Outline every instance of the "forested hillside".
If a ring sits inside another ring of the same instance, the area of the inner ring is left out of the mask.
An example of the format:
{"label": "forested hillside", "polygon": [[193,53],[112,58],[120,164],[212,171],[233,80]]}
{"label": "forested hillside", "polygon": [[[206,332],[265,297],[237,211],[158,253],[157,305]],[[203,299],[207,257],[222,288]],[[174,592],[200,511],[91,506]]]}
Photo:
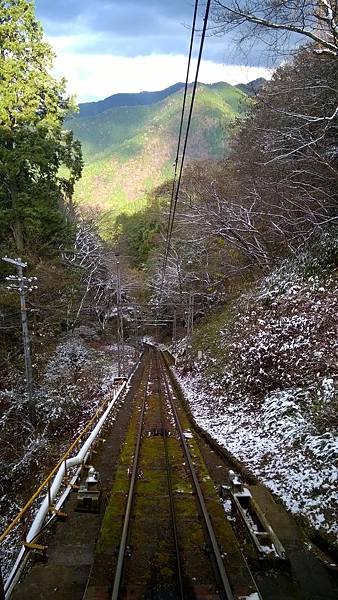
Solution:
{"label": "forested hillside", "polygon": [[79,117],[93,116],[115,107],[138,106],[150,105],[159,102],[168,96],[180,90],[184,87],[184,83],[178,83],[161,91],[132,93],[118,93],[99,101],[94,102],[80,103],[79,106]]}
{"label": "forested hillside", "polygon": [[[96,103],[95,112],[88,115],[87,104],[82,107],[80,114],[67,122],[76,137],[81,141],[85,163],[82,178],[75,188],[75,198],[81,207],[108,213],[104,219],[105,223],[123,212],[129,214],[141,209],[145,205],[147,193],[172,176],[183,95],[183,90],[177,90],[174,85],[169,94],[163,100],[156,94],[151,103],[144,104],[144,94],[134,94],[133,101],[128,98],[123,106],[120,94],[110,108]],[[229,134],[235,120],[248,106],[248,96],[240,90],[225,83],[209,85],[199,84],[194,112],[194,118],[187,153],[188,161],[221,158],[228,150]],[[191,89],[188,93],[188,100],[191,96]],[[112,104],[114,97],[108,100]]]}
{"label": "forested hillside", "polygon": [[[230,156],[221,161],[195,163],[185,170],[177,207],[176,224],[171,243],[170,261],[167,269],[165,291],[159,296],[165,305],[168,299],[180,303],[190,290],[199,295],[198,302],[204,306],[218,291],[234,288],[237,280],[254,278],[259,272],[266,272],[279,259],[304,248],[324,230],[336,226],[336,125],[335,62],[315,55],[310,48],[298,52],[293,61],[276,71],[271,81],[265,85],[253,107],[232,139]],[[169,186],[158,194],[171,194]],[[159,267],[159,276],[161,271],[161,258],[157,258]]]}

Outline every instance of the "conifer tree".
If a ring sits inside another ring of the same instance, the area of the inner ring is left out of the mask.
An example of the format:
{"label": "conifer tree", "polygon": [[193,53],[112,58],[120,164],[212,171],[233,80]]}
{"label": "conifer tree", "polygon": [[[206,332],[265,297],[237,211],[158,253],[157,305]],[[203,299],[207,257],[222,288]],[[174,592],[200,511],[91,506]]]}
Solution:
{"label": "conifer tree", "polygon": [[50,254],[57,248],[67,229],[66,207],[71,201],[75,181],[81,176],[82,162],[80,144],[73,139],[72,132],[63,129],[63,122],[68,113],[76,108],[72,99],[65,95],[65,80],[57,81],[50,72],[54,55],[50,45],[44,41],[42,28],[35,16],[34,5],[26,0],[0,0],[0,245],[7,250],[15,249],[20,255],[25,249],[35,249]]}

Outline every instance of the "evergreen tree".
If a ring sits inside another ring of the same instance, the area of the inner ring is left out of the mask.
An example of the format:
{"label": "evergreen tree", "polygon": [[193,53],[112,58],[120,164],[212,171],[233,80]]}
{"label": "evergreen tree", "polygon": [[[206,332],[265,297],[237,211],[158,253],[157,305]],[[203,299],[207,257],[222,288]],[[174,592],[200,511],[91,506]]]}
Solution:
{"label": "evergreen tree", "polygon": [[35,16],[34,5],[26,0],[0,0],[0,245],[7,250],[15,250],[20,254],[29,247],[50,254],[58,247],[67,227],[66,210],[71,201],[75,181],[81,176],[82,162],[80,144],[73,139],[72,132],[63,130],[63,120],[75,107],[73,101],[65,95],[65,80],[57,81],[50,72],[54,55],[52,49],[43,39],[43,31]]}

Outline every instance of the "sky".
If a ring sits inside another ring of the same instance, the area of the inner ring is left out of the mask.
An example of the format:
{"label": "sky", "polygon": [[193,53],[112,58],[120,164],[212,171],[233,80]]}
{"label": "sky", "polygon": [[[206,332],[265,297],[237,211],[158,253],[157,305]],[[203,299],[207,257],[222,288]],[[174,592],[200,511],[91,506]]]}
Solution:
{"label": "sky", "polygon": [[[46,38],[56,52],[54,73],[67,79],[69,92],[76,95],[78,102],[98,100],[118,92],[132,92],[161,90],[179,81],[185,81],[194,0],[35,0],[37,18],[42,22]],[[208,35],[205,44],[199,78],[204,84],[225,81],[231,84],[245,83],[259,77],[269,78],[271,72],[264,63],[263,56],[256,44],[243,53],[232,39]],[[195,46],[190,81],[194,79],[199,38]],[[202,15],[198,21],[198,28],[202,27]]]}

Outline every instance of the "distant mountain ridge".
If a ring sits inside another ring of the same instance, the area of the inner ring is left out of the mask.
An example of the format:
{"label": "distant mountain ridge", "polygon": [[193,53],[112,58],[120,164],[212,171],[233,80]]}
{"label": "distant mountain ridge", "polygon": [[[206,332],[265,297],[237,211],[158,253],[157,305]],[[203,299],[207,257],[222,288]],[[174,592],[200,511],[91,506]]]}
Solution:
{"label": "distant mountain ridge", "polygon": [[184,87],[184,83],[179,82],[163,90],[150,92],[144,91],[137,93],[118,93],[99,101],[84,103],[79,103],[79,116],[83,117],[88,116],[92,116],[114,107],[133,106],[143,106],[156,103],[164,99],[168,96],[178,91]]}
{"label": "distant mountain ridge", "polygon": [[266,82],[266,79],[265,79],[261,77],[254,80],[246,84],[238,84],[236,87],[243,91],[247,94],[251,96],[253,96],[257,94],[257,93],[262,87]]}
{"label": "distant mountain ridge", "polygon": [[[154,104],[179,91],[184,87],[185,83],[179,82],[159,91],[145,91],[133,93],[120,93],[114,94],[102,100],[84,103],[80,103],[78,116],[82,117],[93,116],[114,107],[139,106],[144,106]],[[236,87],[249,95],[254,95],[266,81],[264,78],[259,78],[246,84],[239,84],[232,87]],[[212,84],[200,84],[207,85],[211,88],[214,86],[222,85],[231,87],[231,85],[224,82],[220,82]]]}
{"label": "distant mountain ridge", "polygon": [[[147,194],[159,185],[172,177],[182,105],[184,84],[178,83],[158,92],[143,92],[136,94],[116,94],[98,102],[81,104],[79,113],[67,121],[67,127],[73,130],[74,136],[81,141],[85,165],[82,178],[76,185],[75,200],[83,209],[106,215],[106,223],[112,224],[120,213],[134,213],[145,205]],[[229,137],[237,118],[247,110],[251,91],[223,82],[212,84],[198,84],[185,161],[221,159],[228,153]],[[192,86],[188,87],[188,104],[192,94]]]}

